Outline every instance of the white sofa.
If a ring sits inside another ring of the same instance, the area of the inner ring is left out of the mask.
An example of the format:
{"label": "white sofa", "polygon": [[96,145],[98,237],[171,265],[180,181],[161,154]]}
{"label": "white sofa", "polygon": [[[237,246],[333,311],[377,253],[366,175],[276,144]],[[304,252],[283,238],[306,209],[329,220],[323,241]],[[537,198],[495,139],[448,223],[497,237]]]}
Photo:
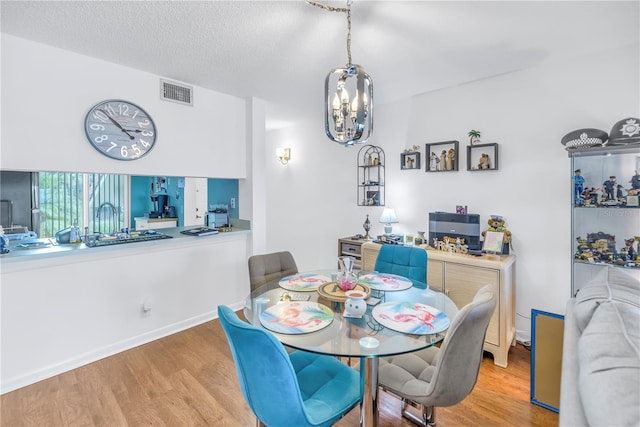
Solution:
{"label": "white sofa", "polygon": [[622,268],[605,268],[602,274],[580,289],[575,298],[571,298],[567,305],[564,334],[559,421],[560,426],[640,426],[640,280]]}

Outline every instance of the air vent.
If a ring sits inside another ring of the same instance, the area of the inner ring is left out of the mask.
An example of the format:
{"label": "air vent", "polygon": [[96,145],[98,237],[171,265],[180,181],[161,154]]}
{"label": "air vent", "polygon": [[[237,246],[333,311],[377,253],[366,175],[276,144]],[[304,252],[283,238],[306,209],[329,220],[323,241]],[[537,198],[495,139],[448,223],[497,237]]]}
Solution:
{"label": "air vent", "polygon": [[161,79],[160,82],[160,96],[162,100],[174,102],[185,105],[193,106],[193,89],[192,87]]}

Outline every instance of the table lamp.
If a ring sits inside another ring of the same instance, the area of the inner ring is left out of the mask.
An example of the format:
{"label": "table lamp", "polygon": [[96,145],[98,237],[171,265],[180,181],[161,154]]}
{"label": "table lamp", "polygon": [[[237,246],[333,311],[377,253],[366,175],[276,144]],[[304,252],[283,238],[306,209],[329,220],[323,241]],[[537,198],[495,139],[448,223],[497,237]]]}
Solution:
{"label": "table lamp", "polygon": [[392,234],[392,228],[391,223],[399,223],[395,213],[394,208],[390,208],[386,207],[383,211],[379,221],[380,222],[385,224],[384,228],[385,234]]}

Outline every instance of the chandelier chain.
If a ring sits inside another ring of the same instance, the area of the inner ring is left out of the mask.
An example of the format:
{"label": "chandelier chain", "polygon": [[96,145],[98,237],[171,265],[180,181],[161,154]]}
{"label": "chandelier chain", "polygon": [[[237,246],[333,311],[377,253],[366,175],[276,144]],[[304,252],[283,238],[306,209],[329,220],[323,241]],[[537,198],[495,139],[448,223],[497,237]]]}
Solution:
{"label": "chandelier chain", "polygon": [[309,4],[318,7],[331,12],[336,12],[345,13],[347,18],[347,27],[348,31],[347,38],[347,43],[346,43],[348,59],[347,67],[350,67],[352,64],[351,49],[351,5],[353,0],[347,0],[347,8],[338,8],[334,7],[318,2],[311,0],[305,0]]}

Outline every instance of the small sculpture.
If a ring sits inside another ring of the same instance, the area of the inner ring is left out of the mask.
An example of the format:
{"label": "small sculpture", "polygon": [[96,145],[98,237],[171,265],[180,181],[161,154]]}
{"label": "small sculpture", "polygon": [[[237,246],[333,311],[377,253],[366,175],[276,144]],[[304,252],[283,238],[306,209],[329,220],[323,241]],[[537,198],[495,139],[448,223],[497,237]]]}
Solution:
{"label": "small sculpture", "polygon": [[440,163],[440,159],[438,157],[435,152],[432,152],[430,156],[430,169],[431,171],[435,171],[438,170],[438,164]]}
{"label": "small sculpture", "polygon": [[365,313],[367,309],[367,304],[365,300],[366,294],[359,290],[350,290],[344,293],[347,297],[345,302],[345,306],[343,315],[346,317],[353,317],[358,318],[362,317]]}
{"label": "small sculpture", "polygon": [[628,195],[639,195],[640,193],[640,175],[637,170],[636,170],[631,178],[629,182],[631,184],[631,188],[627,191]]}
{"label": "small sculpture", "polygon": [[468,135],[470,138],[470,145],[474,145],[480,143],[481,132],[476,130],[472,130],[470,131],[469,131]]}
{"label": "small sculpture", "polygon": [[371,240],[371,235],[370,237],[369,232],[371,228],[371,223],[369,219],[369,213],[368,215],[367,213],[365,222],[363,223],[363,227],[365,231],[364,241],[365,240]]}
{"label": "small sculpture", "polygon": [[615,195],[615,190],[617,185],[615,176],[610,176],[608,180],[603,183],[603,185],[604,191],[608,201],[616,200]]}
{"label": "small sculpture", "polygon": [[478,164],[478,169],[490,169],[490,159],[488,154],[484,153],[482,153]]}
{"label": "small sculpture", "polygon": [[577,168],[574,172],[573,182],[574,184],[574,204],[577,206],[581,206],[583,202],[582,195],[584,189],[583,187],[585,180],[581,175],[581,170]]}
{"label": "small sculpture", "polygon": [[454,170],[455,158],[455,151],[452,147],[447,154],[446,165],[446,169],[449,170]]}
{"label": "small sculpture", "polygon": [[446,150],[442,150],[440,157],[440,170],[446,170],[447,153]]}

